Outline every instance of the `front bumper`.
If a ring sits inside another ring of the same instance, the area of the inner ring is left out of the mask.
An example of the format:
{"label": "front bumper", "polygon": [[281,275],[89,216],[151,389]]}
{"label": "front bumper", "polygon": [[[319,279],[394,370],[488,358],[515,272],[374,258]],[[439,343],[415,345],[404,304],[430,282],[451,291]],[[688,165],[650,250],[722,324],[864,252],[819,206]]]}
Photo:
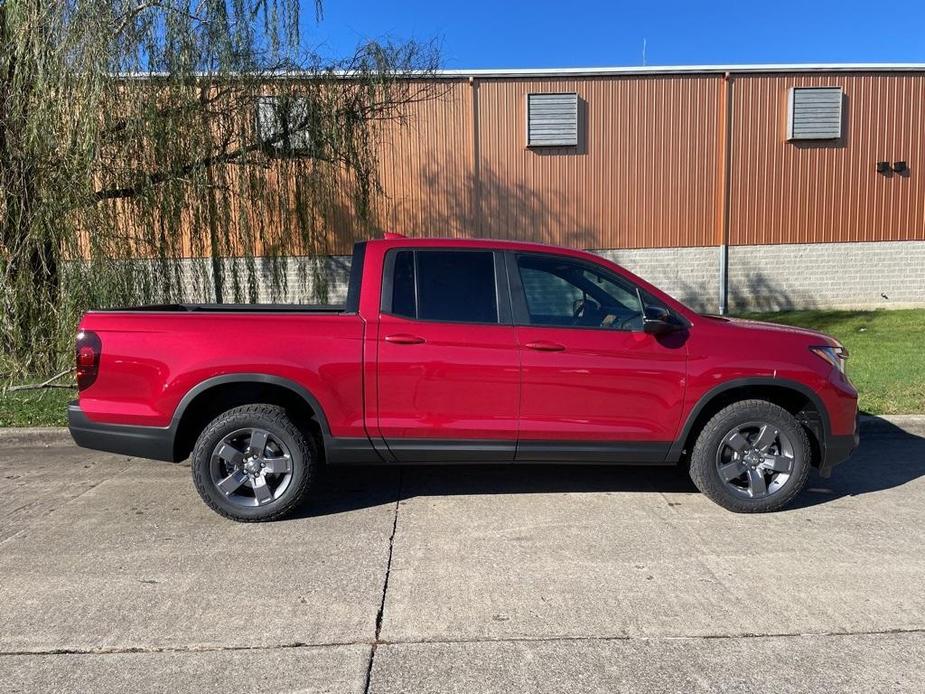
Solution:
{"label": "front bumper", "polygon": [[854,433],[849,435],[829,436],[825,442],[825,448],[819,470],[820,476],[826,478],[830,476],[833,468],[848,459],[852,453],[858,446],[860,441],[859,430],[859,424],[856,418],[855,423]]}
{"label": "front bumper", "polygon": [[87,418],[75,400],[68,405],[68,427],[71,435],[77,445],[86,448],[138,457],[174,462],[174,430],[169,427],[164,428],[109,424],[94,422]]}

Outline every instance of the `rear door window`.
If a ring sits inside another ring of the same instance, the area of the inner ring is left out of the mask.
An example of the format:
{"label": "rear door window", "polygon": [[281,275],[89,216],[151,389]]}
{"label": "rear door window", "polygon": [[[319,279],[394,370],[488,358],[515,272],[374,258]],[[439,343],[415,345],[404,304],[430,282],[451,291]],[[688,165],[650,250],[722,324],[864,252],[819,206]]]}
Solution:
{"label": "rear door window", "polygon": [[401,250],[395,252],[392,268],[391,290],[388,297],[384,295],[383,310],[391,314],[428,321],[474,323],[498,323],[498,302],[496,286],[494,254],[490,251],[460,251]]}
{"label": "rear door window", "polygon": [[412,318],[416,318],[416,298],[414,264],[414,251],[400,251],[395,254],[393,277],[391,307],[391,314]]}

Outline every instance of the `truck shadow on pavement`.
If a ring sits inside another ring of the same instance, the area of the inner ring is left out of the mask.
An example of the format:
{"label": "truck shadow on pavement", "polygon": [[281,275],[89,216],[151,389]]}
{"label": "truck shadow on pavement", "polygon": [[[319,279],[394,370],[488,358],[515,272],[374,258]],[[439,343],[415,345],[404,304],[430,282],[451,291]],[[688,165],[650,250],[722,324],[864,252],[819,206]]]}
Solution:
{"label": "truck shadow on pavement", "polygon": [[[669,505],[680,504],[685,495],[699,493],[683,469],[673,466],[524,465],[482,465],[331,468],[323,471],[312,500],[295,514],[296,518],[323,516],[393,503],[400,498],[506,494],[594,493],[660,493]],[[794,509],[811,507],[843,498],[891,489],[925,476],[925,438],[906,431],[884,420],[876,419],[863,429],[861,445],[848,461],[836,467],[831,478],[825,479],[812,471],[805,489],[787,508]]]}
{"label": "truck shadow on pavement", "polygon": [[898,487],[925,476],[925,437],[903,429],[884,419],[871,418],[862,425],[860,446],[847,461],[836,467],[829,479],[820,478],[817,474],[812,474],[804,490],[789,507],[796,508],[809,507],[849,496],[859,496]]}

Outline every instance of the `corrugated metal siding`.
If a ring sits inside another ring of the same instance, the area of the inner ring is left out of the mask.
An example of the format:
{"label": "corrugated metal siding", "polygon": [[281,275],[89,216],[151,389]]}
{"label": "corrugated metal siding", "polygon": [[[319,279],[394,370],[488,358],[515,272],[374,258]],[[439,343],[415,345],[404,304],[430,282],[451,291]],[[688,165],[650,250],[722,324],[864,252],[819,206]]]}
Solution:
{"label": "corrugated metal siding", "polygon": [[[389,230],[420,236],[494,237],[540,241],[580,248],[603,249],[709,246],[722,242],[724,99],[723,75],[672,74],[558,78],[450,79],[434,83],[440,98],[410,104],[405,123],[383,123],[380,156],[381,195],[376,198],[373,229],[362,227],[354,220],[346,181],[335,203],[336,216],[327,238],[313,240],[305,252],[349,253],[353,241]],[[733,74],[729,180],[729,240],[733,245],[925,239],[925,180],[918,167],[925,165],[925,76],[921,73],[830,73]],[[787,142],[787,97],[791,87],[841,86],[844,91],[843,138],[830,142]],[[529,148],[526,141],[527,93],[573,92],[578,95],[578,146]],[[266,243],[274,241],[285,214],[292,218],[300,195],[281,167],[265,191],[242,191],[240,224]],[[184,249],[191,255],[207,254],[202,221],[191,219]],[[876,161],[907,161],[909,172],[882,176],[874,171]]]}
{"label": "corrugated metal siding", "polygon": [[[377,202],[376,225],[380,230],[427,236],[472,236],[476,226],[475,215],[476,182],[474,160],[472,88],[463,80],[440,83],[438,98],[409,104],[406,123],[389,123],[384,126],[379,157],[382,192]],[[343,251],[347,250],[341,242],[337,244]]]}
{"label": "corrugated metal siding", "polygon": [[[410,128],[395,131],[382,157],[384,198],[381,228],[417,235],[461,235],[534,240],[585,248],[692,246],[714,244],[716,219],[713,193],[717,174],[719,79],[705,75],[637,78],[504,80],[457,83],[443,102],[415,105]],[[526,94],[537,92],[576,92],[579,97],[579,141],[577,147],[526,148]]]}
{"label": "corrugated metal siding", "polygon": [[[730,240],[733,244],[762,244],[925,239],[925,177],[918,168],[925,165],[925,74],[858,74],[854,75],[782,74],[774,75],[734,76],[731,175]],[[844,90],[844,134],[838,142],[820,143],[785,142],[787,92],[793,86],[841,86]],[[882,176],[874,170],[878,160],[906,160],[911,168],[907,175]]]}

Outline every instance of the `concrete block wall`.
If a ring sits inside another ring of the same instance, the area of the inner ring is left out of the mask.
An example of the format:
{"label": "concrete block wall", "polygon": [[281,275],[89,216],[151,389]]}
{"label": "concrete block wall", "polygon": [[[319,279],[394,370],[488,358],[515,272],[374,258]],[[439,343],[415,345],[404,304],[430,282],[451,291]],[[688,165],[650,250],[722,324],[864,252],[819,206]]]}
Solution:
{"label": "concrete block wall", "polygon": [[[925,306],[925,241],[733,246],[729,248],[728,304],[730,311],[770,311],[813,308],[842,309],[904,308]],[[719,310],[719,247],[696,247],[692,248],[599,250],[594,252],[622,265],[698,311],[715,312]],[[327,291],[327,303],[344,303],[349,279],[350,256],[331,256],[317,259],[303,258],[279,259],[283,283],[274,287],[270,258],[254,259],[259,302],[318,303]],[[197,260],[195,271],[191,263],[186,278],[190,300],[213,301],[210,263]],[[225,263],[241,263],[245,261],[226,259]],[[232,300],[229,288],[226,300]]]}
{"label": "concrete block wall", "polygon": [[[253,277],[258,303],[284,303],[307,304],[317,303],[340,304],[345,302],[349,280],[351,256],[329,256],[320,258],[294,257],[273,259],[269,258],[253,258]],[[185,295],[191,303],[214,303],[215,297],[211,263],[208,259],[184,260],[181,277]],[[246,260],[225,258],[222,262],[225,268],[224,303],[231,303],[235,297],[231,283],[232,268],[237,265],[238,275],[246,285],[243,289],[244,303],[248,303]],[[274,263],[277,267],[274,273]]]}
{"label": "concrete block wall", "polygon": [[758,310],[767,311],[811,308],[846,309],[908,308],[925,306],[925,242],[921,241],[734,246],[729,248],[729,310]]}
{"label": "concrete block wall", "polygon": [[[925,241],[888,242],[874,242],[730,246],[728,256],[728,306],[730,311],[772,311],[802,309],[848,309],[907,308],[925,306]],[[719,247],[624,250],[597,251],[602,255],[620,264],[697,310],[715,312],[719,307]]]}
{"label": "concrete block wall", "polygon": [[598,254],[636,274],[685,304],[699,311],[716,312],[719,308],[719,249],[715,247],[690,247],[692,248],[596,250]]}

